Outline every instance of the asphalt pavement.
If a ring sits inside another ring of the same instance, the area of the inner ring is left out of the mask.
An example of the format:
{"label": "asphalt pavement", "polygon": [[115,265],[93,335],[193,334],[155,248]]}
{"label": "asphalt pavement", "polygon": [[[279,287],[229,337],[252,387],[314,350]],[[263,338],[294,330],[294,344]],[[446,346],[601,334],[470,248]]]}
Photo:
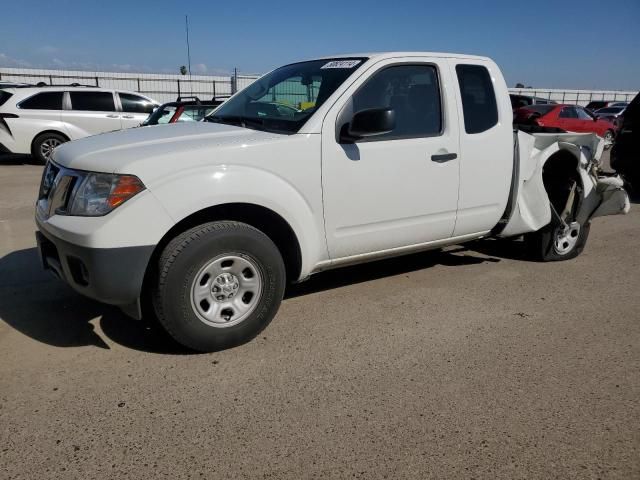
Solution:
{"label": "asphalt pavement", "polygon": [[575,260],[548,264],[527,261],[520,242],[489,240],[320,274],[289,291],[278,315],[259,338],[241,347],[213,354],[192,354],[175,345],[151,322],[135,322],[115,309],[81,297],[39,267],[34,240],[33,208],[42,169],[20,157],[0,158],[0,479],[268,478],[273,479],[334,478],[640,479],[640,262],[640,210],[637,199],[628,215],[595,219],[585,252]]}

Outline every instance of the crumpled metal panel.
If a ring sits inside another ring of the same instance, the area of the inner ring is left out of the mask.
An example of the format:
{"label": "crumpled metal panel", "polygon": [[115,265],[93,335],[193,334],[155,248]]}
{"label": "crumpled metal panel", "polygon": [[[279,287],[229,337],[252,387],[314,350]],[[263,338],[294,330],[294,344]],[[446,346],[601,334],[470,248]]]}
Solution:
{"label": "crumpled metal panel", "polygon": [[630,206],[630,201],[619,176],[606,176],[598,177],[597,171],[604,148],[604,140],[594,134],[560,133],[540,133],[530,134],[518,131],[519,152],[520,164],[516,205],[506,226],[499,236],[509,237],[539,230],[551,221],[551,211],[549,199],[542,180],[542,171],[545,163],[551,156],[560,150],[568,150],[579,159],[578,170],[583,186],[583,197],[577,220],[583,223],[594,217],[628,213]]}

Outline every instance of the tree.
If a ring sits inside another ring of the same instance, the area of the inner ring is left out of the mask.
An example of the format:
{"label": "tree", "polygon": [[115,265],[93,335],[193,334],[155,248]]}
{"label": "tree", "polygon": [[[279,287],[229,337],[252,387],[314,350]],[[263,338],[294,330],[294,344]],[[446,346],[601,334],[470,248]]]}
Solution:
{"label": "tree", "polygon": [[181,65],[179,71],[180,69],[180,74],[182,75],[186,75],[188,71],[187,72],[187,67],[183,65]]}
{"label": "tree", "polygon": [[525,88],[524,84],[520,83],[517,83],[515,86],[515,88]]}

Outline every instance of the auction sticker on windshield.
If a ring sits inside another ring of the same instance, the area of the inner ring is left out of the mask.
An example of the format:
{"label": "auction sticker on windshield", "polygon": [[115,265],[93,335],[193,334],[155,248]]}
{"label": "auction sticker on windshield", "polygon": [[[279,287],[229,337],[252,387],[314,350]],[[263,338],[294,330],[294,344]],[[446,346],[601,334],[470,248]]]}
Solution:
{"label": "auction sticker on windshield", "polygon": [[330,69],[334,68],[345,69],[352,68],[357,65],[362,61],[360,60],[342,60],[340,61],[331,61],[322,66],[321,69]]}

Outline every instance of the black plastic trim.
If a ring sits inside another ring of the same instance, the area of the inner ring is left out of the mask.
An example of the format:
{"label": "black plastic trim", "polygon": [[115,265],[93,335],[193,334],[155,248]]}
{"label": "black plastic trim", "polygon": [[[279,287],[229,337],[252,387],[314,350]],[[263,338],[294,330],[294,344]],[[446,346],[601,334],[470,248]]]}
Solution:
{"label": "black plastic trim", "polygon": [[[154,249],[154,245],[116,248],[91,248],[72,244],[55,236],[46,230],[36,217],[36,222],[39,229],[36,234],[43,267],[52,271],[79,293],[104,303],[121,306],[134,305],[140,297],[145,271]],[[82,281],[78,281],[77,269],[80,264],[84,267]]]}

